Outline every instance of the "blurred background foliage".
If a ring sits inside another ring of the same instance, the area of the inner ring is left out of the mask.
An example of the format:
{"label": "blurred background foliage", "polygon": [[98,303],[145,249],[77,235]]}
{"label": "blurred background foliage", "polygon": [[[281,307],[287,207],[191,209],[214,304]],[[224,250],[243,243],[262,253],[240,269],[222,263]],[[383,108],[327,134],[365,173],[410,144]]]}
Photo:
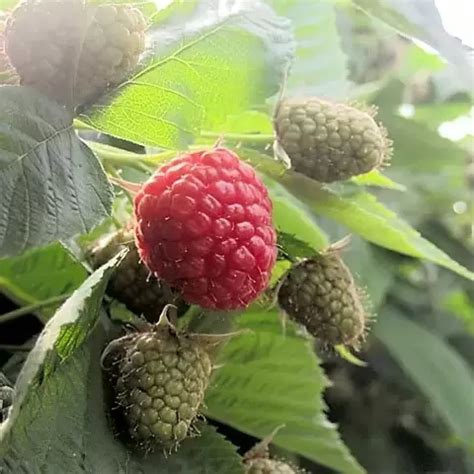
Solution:
{"label": "blurred background foliage", "polygon": [[[297,43],[296,58],[286,88],[286,94],[313,94],[337,100],[360,101],[378,105],[380,117],[395,145],[391,165],[382,172],[398,186],[377,186],[373,180],[366,186],[379,201],[405,219],[424,236],[469,270],[474,270],[473,218],[474,170],[472,91],[472,51],[445,33],[433,2],[359,0],[338,2],[293,0],[274,0],[270,2],[277,13],[291,19]],[[474,471],[474,289],[471,282],[447,269],[377,246],[355,235],[344,257],[368,296],[372,320],[370,337],[357,357],[367,364],[360,366],[316,349],[332,385],[325,393],[329,420],[337,423],[344,442],[363,467],[373,474],[447,473],[468,474]],[[62,295],[68,295],[85,280],[87,272],[71,253],[77,243],[70,243],[68,252],[58,243],[19,257],[0,260],[1,313],[15,311],[16,305],[34,305],[51,299],[51,306],[33,312],[43,321],[48,320]],[[268,177],[280,220],[292,221],[305,241],[317,249],[346,235],[349,229],[331,219],[331,214],[313,212]],[[0,316],[0,359],[5,374],[13,381],[22,353],[11,346],[28,350],[30,337],[41,327],[36,318],[8,321]],[[271,117],[262,110],[253,110],[221,120],[208,121],[210,135],[271,134]],[[154,17],[157,24],[175,22],[204,10],[203,2],[175,2]],[[351,199],[363,192],[360,184],[353,182],[329,188],[340,196]],[[142,154],[145,148],[102,136],[97,152],[104,143]],[[321,473],[333,471],[308,460],[282,450],[310,472]],[[246,446],[250,441],[238,432],[220,426],[235,444]],[[256,143],[241,151],[244,156],[268,152],[267,143]],[[138,167],[123,167],[123,178],[142,181],[143,177]],[[115,203],[116,218],[128,206],[123,195]],[[107,221],[96,233],[82,240],[83,245],[111,226]],[[219,394],[210,395],[209,404],[212,418],[213,403]],[[303,442],[295,437],[287,448]],[[199,141],[206,143],[211,139],[202,134]],[[317,373],[308,365],[308,376]],[[305,455],[305,448],[291,450]],[[239,419],[233,426],[240,429]],[[219,420],[217,407],[214,418]],[[242,76],[244,82],[252,79]]]}

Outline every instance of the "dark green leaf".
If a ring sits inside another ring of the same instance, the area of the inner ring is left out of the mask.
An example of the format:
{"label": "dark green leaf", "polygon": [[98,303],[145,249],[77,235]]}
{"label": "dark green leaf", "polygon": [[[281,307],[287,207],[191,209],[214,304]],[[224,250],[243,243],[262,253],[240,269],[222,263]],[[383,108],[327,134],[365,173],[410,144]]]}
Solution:
{"label": "dark green leaf", "polygon": [[413,321],[406,318],[394,309],[389,309],[381,315],[374,329],[374,333],[385,345],[407,374],[423,393],[458,439],[462,443],[472,451],[474,448],[474,426],[472,422],[474,418],[474,378],[471,370],[462,358],[441,339]]}
{"label": "dark green leaf", "polygon": [[[1,426],[0,435],[0,459],[8,458],[8,453],[15,458],[22,459],[26,464],[31,463],[33,452],[37,457],[38,465],[42,465],[48,455],[49,447],[48,438],[55,437],[61,438],[61,431],[65,426],[57,402],[66,403],[67,397],[62,398],[61,393],[72,395],[75,389],[86,380],[86,373],[81,373],[82,379],[76,378],[74,383],[66,383],[68,371],[63,375],[62,384],[57,377],[63,370],[68,360],[72,367],[69,373],[72,381],[74,372],[85,370],[93,354],[84,349],[84,343],[93,331],[99,318],[102,298],[110,275],[113,269],[121,259],[122,254],[111,260],[92,275],[85,282],[63,305],[45,327],[37,341],[18,377],[15,388],[15,400],[6,423]],[[38,419],[38,411],[44,415],[47,410],[55,414],[53,424],[49,418]],[[82,359],[73,357],[78,351],[84,355]],[[28,427],[29,438],[25,437],[25,427]],[[35,450],[28,442],[38,445]],[[67,417],[67,412],[63,412],[62,416]]]}
{"label": "dark green leaf", "polygon": [[0,256],[14,256],[30,248],[45,245],[56,240],[65,239],[90,230],[110,213],[112,201],[112,193],[102,167],[92,152],[76,135],[72,126],[72,119],[64,109],[30,89],[12,86],[0,87]]}
{"label": "dark green leaf", "polygon": [[238,319],[238,328],[250,328],[253,333],[236,336],[224,347],[217,362],[223,365],[216,372],[207,393],[206,400],[209,416],[254,436],[265,437],[281,424],[285,425],[274,437],[274,443],[342,473],[360,473],[364,472],[342,443],[334,426],[325,418],[322,394],[328,383],[322,371],[309,341],[297,335],[290,323],[285,334],[276,312],[249,311]]}
{"label": "dark green leaf", "polygon": [[255,105],[261,105],[263,100],[277,91],[282,74],[292,54],[293,44],[287,20],[277,17],[267,5],[257,3],[253,5],[241,6],[231,15],[222,18],[212,14],[205,23],[202,16],[186,21],[186,28],[173,26],[158,28],[152,34],[152,41],[156,48],[155,55],[146,63],[141,71],[105,99],[103,104],[96,104],[80,118],[98,130],[139,143],[167,148],[184,148],[202,128],[212,129],[223,123],[228,115],[240,113]]}

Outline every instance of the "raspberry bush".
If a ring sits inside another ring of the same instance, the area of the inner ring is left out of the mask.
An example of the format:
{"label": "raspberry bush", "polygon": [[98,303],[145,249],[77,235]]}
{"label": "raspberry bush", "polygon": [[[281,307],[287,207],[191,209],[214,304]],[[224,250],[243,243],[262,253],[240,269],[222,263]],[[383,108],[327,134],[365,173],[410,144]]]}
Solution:
{"label": "raspberry bush", "polygon": [[[446,136],[455,121],[469,112],[471,103],[469,67],[462,47],[439,26],[438,13],[429,2],[416,8],[353,2],[364,11],[334,1],[188,2],[126,2],[73,0],[3,0],[0,9],[0,473],[37,473],[319,473],[472,472],[472,396],[472,272],[471,137],[456,141]],[[416,36],[443,55],[443,60],[409,41],[416,25]]]}

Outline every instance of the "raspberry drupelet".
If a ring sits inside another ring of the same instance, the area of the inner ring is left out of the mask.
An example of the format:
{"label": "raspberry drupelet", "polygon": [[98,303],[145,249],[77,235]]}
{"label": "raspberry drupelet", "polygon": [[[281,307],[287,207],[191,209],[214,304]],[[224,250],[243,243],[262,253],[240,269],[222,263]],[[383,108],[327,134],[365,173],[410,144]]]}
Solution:
{"label": "raspberry drupelet", "polygon": [[241,161],[236,154],[224,147],[181,155],[159,169],[142,187],[135,197],[136,241],[141,258],[153,274],[181,292],[186,301],[208,309],[225,310],[244,308],[261,294],[267,286],[276,257],[276,234],[272,222],[272,205],[264,185],[251,166]]}

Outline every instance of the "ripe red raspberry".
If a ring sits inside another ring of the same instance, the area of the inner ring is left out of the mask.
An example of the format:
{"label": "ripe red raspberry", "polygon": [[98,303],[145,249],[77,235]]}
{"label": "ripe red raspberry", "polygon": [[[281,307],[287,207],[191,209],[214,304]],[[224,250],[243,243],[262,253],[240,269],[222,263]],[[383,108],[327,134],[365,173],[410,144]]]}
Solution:
{"label": "ripe red raspberry", "polygon": [[265,187],[252,168],[227,149],[217,148],[207,151],[200,151],[178,157],[159,169],[142,187],[135,198],[136,240],[141,257],[152,273],[172,286],[180,290],[187,301],[206,308],[227,310],[245,307],[262,293],[267,286],[276,257],[276,234],[272,224],[271,212],[272,206]]}

